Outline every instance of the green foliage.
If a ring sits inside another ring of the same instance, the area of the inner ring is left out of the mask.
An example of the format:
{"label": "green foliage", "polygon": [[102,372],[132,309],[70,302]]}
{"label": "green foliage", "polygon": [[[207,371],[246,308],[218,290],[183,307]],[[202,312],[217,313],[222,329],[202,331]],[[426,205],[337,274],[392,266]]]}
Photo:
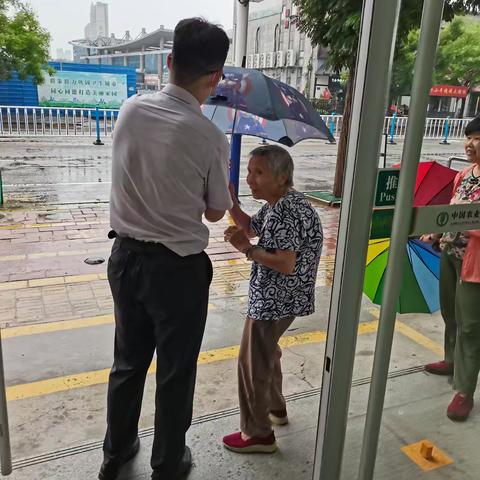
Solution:
{"label": "green foliage", "polygon": [[[443,27],[440,36],[433,83],[439,84],[462,85],[469,88],[473,85],[480,83],[480,26],[479,22],[467,17],[459,16]],[[397,98],[401,95],[409,95],[410,91],[419,36],[419,29],[411,31],[397,52],[392,79],[392,98]]]}
{"label": "green foliage", "polygon": [[328,65],[335,71],[340,71],[345,68],[350,68],[354,64],[360,26],[362,0],[294,0],[299,9],[299,29],[308,36],[314,45],[321,45],[329,49]]}
{"label": "green foliage", "polygon": [[412,84],[414,64],[416,56],[420,31],[418,28],[409,32],[403,43],[397,45],[392,74],[390,95],[393,100],[394,101],[403,95],[409,95],[411,90]]}
{"label": "green foliage", "polygon": [[[313,45],[321,46],[328,49],[327,65],[336,73],[347,70],[348,76],[344,113],[344,124],[348,127],[342,129],[339,143],[333,194],[338,197],[342,195],[342,190],[349,122],[351,111],[351,104],[353,93],[351,80],[355,71],[356,60],[361,21],[363,0],[292,0],[299,8],[299,17],[298,28],[309,37]],[[401,49],[408,36],[409,32],[418,28],[420,24],[423,5],[422,0],[403,0],[399,19],[397,41],[397,52]],[[480,13],[480,0],[446,0],[443,16],[444,20],[451,21],[456,13]]]}
{"label": "green foliage", "polygon": [[[363,0],[293,0],[299,8],[299,29],[309,37],[314,45],[321,45],[329,49],[328,64],[334,71],[338,72],[345,68],[351,70],[355,65],[359,35]],[[400,46],[407,40],[408,34],[411,30],[419,27],[420,23],[423,4],[420,0],[403,0],[399,21],[397,42]],[[444,20],[450,21],[456,13],[480,13],[480,0],[447,0],[444,11]]]}
{"label": "green foliage", "polygon": [[12,71],[16,70],[22,80],[31,75],[38,84],[43,82],[42,70],[48,62],[50,35],[46,30],[42,28],[35,14],[31,8],[17,0],[0,0],[0,79],[5,80],[10,78]]}
{"label": "green foliage", "polygon": [[441,31],[435,73],[435,79],[436,83],[442,83],[454,85],[462,85],[470,88],[472,85],[480,83],[480,23],[472,19],[461,17],[457,17]]}

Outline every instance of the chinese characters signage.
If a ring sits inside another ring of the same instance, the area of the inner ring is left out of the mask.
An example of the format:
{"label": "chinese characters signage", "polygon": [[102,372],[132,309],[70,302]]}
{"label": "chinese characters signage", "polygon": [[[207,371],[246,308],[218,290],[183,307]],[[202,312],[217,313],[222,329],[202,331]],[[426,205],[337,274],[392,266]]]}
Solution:
{"label": "chinese characters signage", "polygon": [[412,230],[414,234],[427,233],[460,232],[480,229],[480,204],[463,204],[444,206],[446,205],[421,207],[415,209]]}
{"label": "chinese characters signage", "polygon": [[98,106],[101,108],[119,108],[127,97],[127,76],[123,74],[116,74],[81,72],[68,71],[56,71],[53,76],[49,76],[47,72],[43,72],[45,80],[43,84],[38,86],[39,105],[50,107],[54,106],[61,107],[86,107],[90,108]]}
{"label": "chinese characters signage", "polygon": [[463,86],[441,85],[437,85],[432,87],[429,94],[430,96],[451,97],[463,98],[467,96],[468,92],[468,88]]}
{"label": "chinese characters signage", "polygon": [[392,169],[381,169],[378,171],[376,192],[375,199],[375,207],[391,206],[395,205],[397,190],[398,189],[399,169]]}
{"label": "chinese characters signage", "polygon": [[[409,234],[415,236],[419,236],[426,233],[462,232],[473,230],[480,230],[480,203],[474,203],[472,204],[444,205],[417,207],[413,208],[413,214],[412,223]],[[380,208],[373,211],[370,239],[386,238],[391,236],[394,208]]]}

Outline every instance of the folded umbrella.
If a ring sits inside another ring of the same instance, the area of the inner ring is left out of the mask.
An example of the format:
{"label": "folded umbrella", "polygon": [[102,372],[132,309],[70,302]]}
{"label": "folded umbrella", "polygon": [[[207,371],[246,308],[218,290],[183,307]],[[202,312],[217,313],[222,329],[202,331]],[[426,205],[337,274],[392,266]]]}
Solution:
{"label": "folded umbrella", "polygon": [[[439,309],[439,288],[440,254],[432,249],[431,245],[416,239],[410,239],[407,244],[405,252],[401,290],[397,305],[397,313],[433,313]],[[384,278],[387,265],[390,243],[390,239],[370,240],[367,256],[367,263],[364,280],[364,292],[374,304],[381,304],[384,285]]]}

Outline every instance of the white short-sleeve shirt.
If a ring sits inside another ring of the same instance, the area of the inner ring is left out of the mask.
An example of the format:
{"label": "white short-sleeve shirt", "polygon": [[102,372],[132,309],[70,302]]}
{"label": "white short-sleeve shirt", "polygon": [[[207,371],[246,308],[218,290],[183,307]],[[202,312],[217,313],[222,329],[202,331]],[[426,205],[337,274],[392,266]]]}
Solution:
{"label": "white short-sleeve shirt", "polygon": [[230,209],[232,205],[228,187],[229,144],[224,134],[202,114],[199,102],[188,91],[169,83],[161,92],[132,97],[125,102],[120,111],[113,138],[112,171],[112,185],[110,201],[110,226],[120,235],[143,241],[159,242],[179,255],[184,256],[201,252],[208,244],[209,230],[202,220],[202,216],[207,208],[222,210]]}

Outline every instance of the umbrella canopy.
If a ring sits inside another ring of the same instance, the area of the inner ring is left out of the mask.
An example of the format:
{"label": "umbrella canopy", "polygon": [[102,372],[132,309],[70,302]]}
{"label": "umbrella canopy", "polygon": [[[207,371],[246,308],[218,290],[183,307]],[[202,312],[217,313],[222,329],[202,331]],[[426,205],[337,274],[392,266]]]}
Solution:
{"label": "umbrella canopy", "polygon": [[[439,309],[439,286],[440,256],[429,244],[412,238],[407,244],[404,259],[404,269],[401,290],[397,305],[397,313],[433,313]],[[374,304],[381,304],[384,284],[384,277],[387,264],[390,243],[390,239],[370,240],[367,256],[367,263],[364,281],[364,292]]]}
{"label": "umbrella canopy", "polygon": [[[450,168],[443,166],[435,161],[419,162],[416,181],[414,199],[414,207],[420,206],[449,204],[452,193],[454,180],[458,172]],[[400,167],[398,163],[395,167]]]}
{"label": "umbrella canopy", "polygon": [[218,85],[214,96],[209,98],[203,107],[203,113],[215,123],[224,133],[233,133],[256,136],[276,141],[285,145],[291,146],[305,138],[332,139],[328,128],[316,110],[302,94],[290,86],[266,76],[261,71],[236,67],[224,67],[225,78]]}

